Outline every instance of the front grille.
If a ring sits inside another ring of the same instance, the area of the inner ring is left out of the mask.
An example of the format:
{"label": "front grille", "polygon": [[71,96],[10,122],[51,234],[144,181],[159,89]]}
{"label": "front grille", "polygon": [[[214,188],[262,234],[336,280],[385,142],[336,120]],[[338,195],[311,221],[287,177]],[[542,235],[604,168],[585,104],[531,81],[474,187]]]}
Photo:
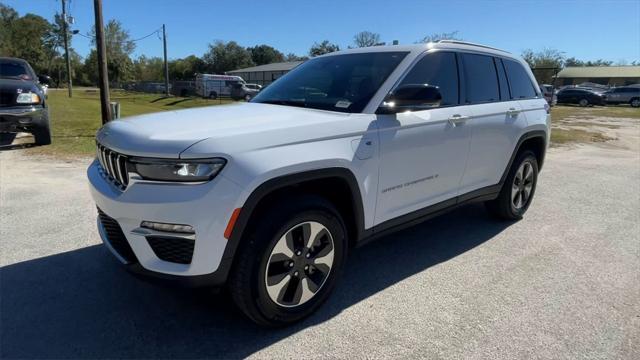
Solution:
{"label": "front grille", "polygon": [[192,260],[194,250],[195,240],[183,238],[170,237],[152,236],[146,236],[147,241],[157,257],[165,261],[183,264],[190,264]]}
{"label": "front grille", "polygon": [[117,186],[121,189],[124,190],[128,184],[129,178],[127,168],[127,157],[123,155],[111,150],[96,142],[97,148],[97,157],[100,163],[100,165],[105,175]]}
{"label": "front grille", "polygon": [[114,250],[125,260],[130,263],[138,261],[124,234],[117,221],[105,214],[102,210],[98,208],[98,213],[99,219],[105,231],[107,238],[106,239]]}
{"label": "front grille", "polygon": [[0,90],[0,107],[4,107],[13,106],[15,105],[15,101],[17,97],[17,93],[13,88],[11,91],[7,90]]}

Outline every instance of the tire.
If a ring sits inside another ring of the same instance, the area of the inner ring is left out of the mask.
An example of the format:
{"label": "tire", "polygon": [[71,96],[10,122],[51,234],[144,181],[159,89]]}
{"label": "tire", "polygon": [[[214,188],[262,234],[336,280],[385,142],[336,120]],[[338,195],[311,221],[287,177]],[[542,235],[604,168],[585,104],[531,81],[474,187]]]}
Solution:
{"label": "tire", "polygon": [[35,129],[34,128],[33,135],[35,140],[35,144],[38,145],[47,145],[51,144],[51,134],[49,125],[44,125],[46,126],[39,127]]}
{"label": "tire", "polygon": [[209,99],[213,99],[213,100],[217,99],[218,96],[216,92],[211,92],[209,95]]}
{"label": "tire", "polygon": [[580,107],[586,107],[590,105],[590,103],[588,99],[584,98],[582,99],[580,99],[578,103]]}
{"label": "tire", "polygon": [[[259,216],[256,223],[251,226],[249,235],[243,239],[235,260],[229,280],[229,289],[234,302],[245,315],[259,325],[273,327],[288,325],[309,316],[327,299],[335,285],[347,256],[347,243],[345,226],[337,210],[328,202],[322,198],[313,196],[299,196],[291,199],[287,202],[273,207],[262,213],[269,216]],[[309,234],[312,229],[320,230],[310,248],[302,245],[308,244]]]}
{"label": "tire", "polygon": [[519,154],[510,169],[507,177],[497,198],[484,203],[491,214],[500,219],[507,220],[517,220],[521,219],[531,203],[536,189],[538,174],[538,163],[537,159],[532,151],[526,150]]}
{"label": "tire", "polygon": [[633,107],[640,107],[640,98],[634,98],[630,100],[630,105]]}
{"label": "tire", "polygon": [[249,101],[251,100],[252,96],[249,94],[247,94],[244,96],[244,100],[248,102]]}

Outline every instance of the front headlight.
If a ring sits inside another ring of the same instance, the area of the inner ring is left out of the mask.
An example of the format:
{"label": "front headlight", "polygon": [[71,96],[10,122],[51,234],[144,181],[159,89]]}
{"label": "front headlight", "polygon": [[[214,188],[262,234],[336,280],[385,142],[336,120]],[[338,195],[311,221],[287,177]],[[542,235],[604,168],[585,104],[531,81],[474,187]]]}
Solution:
{"label": "front headlight", "polygon": [[21,93],[17,95],[16,103],[21,104],[36,104],[40,103],[40,98],[37,94],[33,93]]}
{"label": "front headlight", "polygon": [[219,158],[191,160],[180,160],[137,158],[131,158],[130,163],[134,171],[143,178],[149,180],[165,181],[184,182],[199,182],[211,180],[218,174],[225,164],[226,160]]}

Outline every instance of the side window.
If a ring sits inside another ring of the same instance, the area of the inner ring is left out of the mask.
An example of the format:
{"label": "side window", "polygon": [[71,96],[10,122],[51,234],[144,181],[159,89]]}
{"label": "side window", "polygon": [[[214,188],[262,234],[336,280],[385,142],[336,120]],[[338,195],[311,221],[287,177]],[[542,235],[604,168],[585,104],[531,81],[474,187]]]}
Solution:
{"label": "side window", "polygon": [[533,98],[537,96],[535,89],[528,74],[520,63],[515,61],[504,59],[503,61],[510,85],[512,99],[524,99]]}
{"label": "side window", "polygon": [[442,95],[442,100],[441,105],[446,106],[457,105],[459,101],[458,77],[456,57],[454,53],[448,52],[436,52],[425,56],[413,67],[402,81],[401,85],[414,84],[426,84],[438,87]]}
{"label": "side window", "polygon": [[[503,64],[502,65],[502,60],[498,58],[494,58],[494,63],[496,68],[498,72],[499,83],[500,95],[500,99],[504,101],[508,100],[511,98],[508,81],[506,75]],[[543,91],[542,87],[540,91]]]}
{"label": "side window", "polygon": [[472,54],[462,54],[463,60],[465,79],[465,92],[466,96],[465,103],[469,104],[499,101],[500,97],[498,78],[493,58],[489,56]]}

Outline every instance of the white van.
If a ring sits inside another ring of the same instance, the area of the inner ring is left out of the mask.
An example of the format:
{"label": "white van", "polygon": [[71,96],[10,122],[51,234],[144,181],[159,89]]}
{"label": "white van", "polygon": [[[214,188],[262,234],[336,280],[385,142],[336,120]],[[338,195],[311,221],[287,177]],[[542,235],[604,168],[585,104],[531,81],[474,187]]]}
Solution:
{"label": "white van", "polygon": [[245,82],[242,78],[238,76],[203,74],[197,74],[195,81],[195,89],[197,95],[214,99],[218,98],[219,96],[228,97],[231,95],[231,90],[234,84],[244,84]]}

